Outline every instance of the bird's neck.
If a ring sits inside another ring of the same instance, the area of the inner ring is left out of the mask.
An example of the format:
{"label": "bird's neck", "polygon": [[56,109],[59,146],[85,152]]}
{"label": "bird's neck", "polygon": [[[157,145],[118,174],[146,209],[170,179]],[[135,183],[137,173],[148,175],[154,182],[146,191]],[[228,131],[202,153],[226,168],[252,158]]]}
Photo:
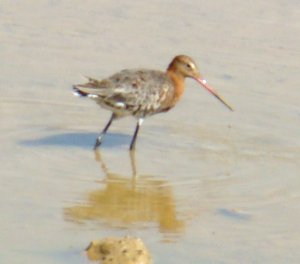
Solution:
{"label": "bird's neck", "polygon": [[177,72],[173,70],[169,68],[168,67],[167,74],[171,81],[173,85],[174,89],[174,94],[173,101],[174,99],[174,104],[179,100],[182,95],[184,91],[184,82],[185,78],[180,74],[176,73]]}

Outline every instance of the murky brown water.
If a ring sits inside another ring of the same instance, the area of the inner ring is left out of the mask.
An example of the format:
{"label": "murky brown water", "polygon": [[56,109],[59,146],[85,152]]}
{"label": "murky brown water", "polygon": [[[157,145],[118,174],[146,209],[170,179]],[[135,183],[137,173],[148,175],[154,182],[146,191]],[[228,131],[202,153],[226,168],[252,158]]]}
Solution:
{"label": "murky brown water", "polygon": [[[108,236],[121,236],[128,235],[141,237],[151,252],[155,263],[300,263],[300,229],[300,94],[299,83],[300,61],[300,1],[271,0],[263,4],[259,1],[245,2],[230,0],[187,3],[183,1],[122,2],[114,1],[24,1],[14,2],[3,0],[0,5],[0,78],[1,174],[0,263],[89,263],[83,251],[90,241]],[[135,156],[130,156],[127,150],[135,124],[133,119],[128,118],[115,123],[98,154],[91,150],[97,134],[107,121],[109,113],[98,108],[93,102],[73,97],[70,88],[71,84],[81,82],[81,74],[100,78],[126,67],[165,68],[173,56],[179,53],[184,53],[193,57],[199,64],[203,74],[237,110],[231,113],[189,79],[184,97],[175,109],[166,114],[158,115],[146,121],[139,136]]]}

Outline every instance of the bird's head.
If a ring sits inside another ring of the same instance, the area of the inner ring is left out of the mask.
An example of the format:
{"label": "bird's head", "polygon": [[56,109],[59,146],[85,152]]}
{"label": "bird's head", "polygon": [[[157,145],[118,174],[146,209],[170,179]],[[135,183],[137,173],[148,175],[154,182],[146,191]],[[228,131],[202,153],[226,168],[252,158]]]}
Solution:
{"label": "bird's head", "polygon": [[182,78],[192,78],[195,80],[203,87],[207,90],[219,100],[228,108],[233,112],[233,108],[227,103],[225,101],[216,91],[214,88],[208,85],[206,80],[202,78],[202,77],[196,64],[192,58],[188,56],[184,55],[177,55],[172,61],[169,65],[168,70],[181,77]]}

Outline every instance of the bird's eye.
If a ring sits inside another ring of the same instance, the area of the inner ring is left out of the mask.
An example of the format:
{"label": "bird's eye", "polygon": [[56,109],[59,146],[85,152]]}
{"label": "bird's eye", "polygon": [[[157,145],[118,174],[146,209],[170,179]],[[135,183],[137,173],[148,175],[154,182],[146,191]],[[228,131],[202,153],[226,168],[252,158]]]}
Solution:
{"label": "bird's eye", "polygon": [[194,69],[195,68],[194,64],[190,63],[187,63],[186,66],[188,69]]}

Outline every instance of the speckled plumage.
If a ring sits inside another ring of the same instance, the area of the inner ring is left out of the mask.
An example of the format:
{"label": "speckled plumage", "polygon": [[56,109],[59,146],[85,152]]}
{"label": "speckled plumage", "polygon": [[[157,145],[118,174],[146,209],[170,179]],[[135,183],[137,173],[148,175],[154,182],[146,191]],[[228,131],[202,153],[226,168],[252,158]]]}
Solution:
{"label": "speckled plumage", "polygon": [[172,101],[174,96],[174,87],[170,78],[163,72],[159,71],[142,69],[130,70],[126,69],[119,72],[106,79],[100,81],[90,78],[88,83],[75,86],[80,92],[86,94],[97,102],[101,106],[116,113],[118,117],[131,115],[137,118],[143,118],[158,113],[169,110],[171,108],[170,101]]}

